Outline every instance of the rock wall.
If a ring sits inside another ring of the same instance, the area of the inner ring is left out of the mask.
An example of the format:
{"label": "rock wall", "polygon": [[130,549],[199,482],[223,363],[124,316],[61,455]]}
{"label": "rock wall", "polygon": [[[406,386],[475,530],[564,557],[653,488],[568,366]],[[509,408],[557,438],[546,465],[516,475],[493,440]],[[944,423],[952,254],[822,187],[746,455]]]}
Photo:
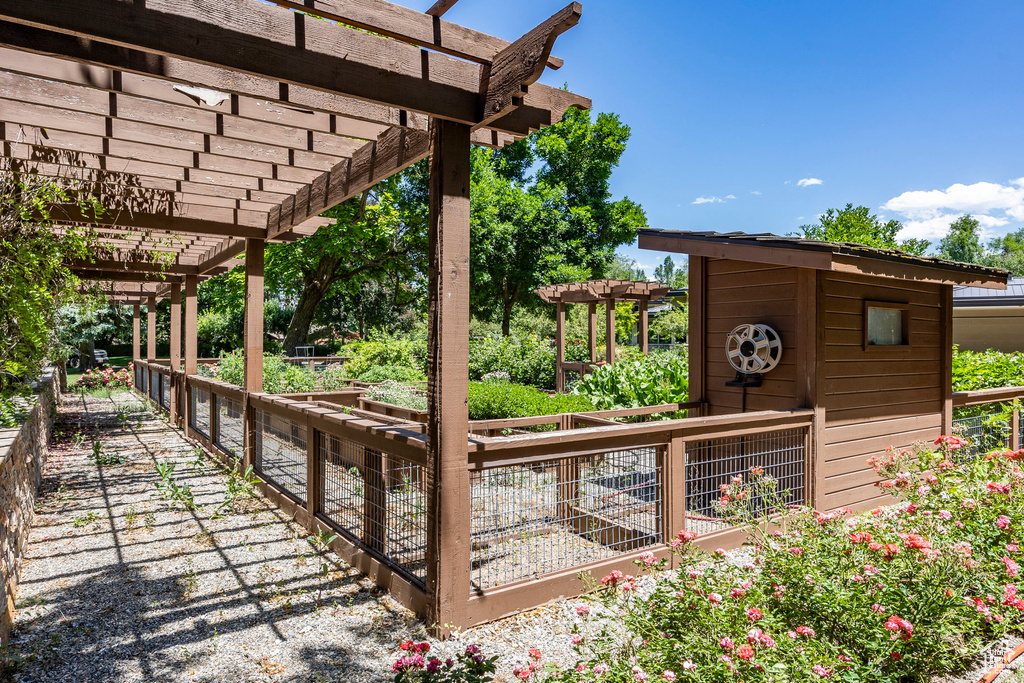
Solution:
{"label": "rock wall", "polygon": [[0,578],[3,588],[3,603],[0,615],[0,645],[6,646],[15,615],[14,606],[20,571],[20,563],[34,517],[35,502],[48,452],[48,443],[60,396],[64,372],[50,368],[39,381],[29,418],[20,428],[0,429]]}

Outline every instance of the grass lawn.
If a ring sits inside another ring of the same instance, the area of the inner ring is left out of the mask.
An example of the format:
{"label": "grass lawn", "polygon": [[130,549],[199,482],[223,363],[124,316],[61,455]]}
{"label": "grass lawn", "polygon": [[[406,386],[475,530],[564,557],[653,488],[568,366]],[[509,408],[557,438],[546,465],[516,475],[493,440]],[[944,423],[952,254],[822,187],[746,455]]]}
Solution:
{"label": "grass lawn", "polygon": [[[119,368],[126,367],[132,360],[130,356],[110,356],[106,367]],[[69,386],[77,383],[83,373],[81,369],[67,368],[67,380]]]}

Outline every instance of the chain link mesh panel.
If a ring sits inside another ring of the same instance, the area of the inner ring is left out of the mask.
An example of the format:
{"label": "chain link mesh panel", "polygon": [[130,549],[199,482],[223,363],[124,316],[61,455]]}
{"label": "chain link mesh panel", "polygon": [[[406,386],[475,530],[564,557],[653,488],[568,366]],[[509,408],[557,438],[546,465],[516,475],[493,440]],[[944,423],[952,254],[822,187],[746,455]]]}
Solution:
{"label": "chain link mesh panel", "polygon": [[475,589],[488,589],[636,551],[662,542],[662,448],[647,447],[522,465],[506,466],[471,472],[472,560],[472,582]]}
{"label": "chain link mesh panel", "polygon": [[191,428],[205,437],[209,439],[210,415],[210,395],[208,390],[197,387],[193,387],[191,391],[190,408],[190,415],[189,419]]}
{"label": "chain link mesh panel", "polygon": [[699,534],[705,534],[727,528],[732,523],[722,515],[717,503],[721,496],[720,487],[729,483],[734,476],[742,476],[747,482],[752,468],[760,468],[777,482],[777,491],[784,505],[799,505],[805,502],[805,429],[792,429],[768,433],[722,439],[690,442],[686,446],[686,528]]}
{"label": "chain link mesh panel", "polygon": [[350,440],[321,432],[319,436],[319,451],[322,491],[322,512],[351,539],[380,554],[388,563],[405,571],[420,585],[424,585],[426,577],[426,533],[427,527],[425,474],[420,466],[402,458],[370,449]]}
{"label": "chain link mesh panel", "polygon": [[224,396],[214,395],[214,406],[217,412],[216,431],[214,438],[215,444],[236,458],[241,458],[244,452],[243,423],[243,412],[241,402]]}
{"label": "chain link mesh panel", "polygon": [[170,379],[168,375],[160,374],[160,404],[165,410],[169,410],[170,404]]}
{"label": "chain link mesh panel", "polygon": [[969,461],[992,450],[1010,448],[1010,428],[1006,416],[999,411],[997,406],[989,406],[990,410],[983,414],[978,415],[957,417],[953,419],[953,435],[957,436],[966,441],[966,445],[957,450],[954,455],[958,461]]}
{"label": "chain link mesh panel", "polygon": [[307,425],[258,409],[254,412],[255,428],[255,469],[280,488],[304,503],[307,495]]}

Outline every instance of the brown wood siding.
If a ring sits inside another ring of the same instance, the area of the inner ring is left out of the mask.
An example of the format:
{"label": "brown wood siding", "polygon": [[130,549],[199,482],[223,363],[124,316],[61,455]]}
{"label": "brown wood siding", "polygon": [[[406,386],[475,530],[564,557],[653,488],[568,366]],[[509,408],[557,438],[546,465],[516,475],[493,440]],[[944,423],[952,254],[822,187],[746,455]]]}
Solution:
{"label": "brown wood siding", "polygon": [[799,323],[795,304],[798,286],[797,268],[740,261],[707,258],[705,270],[706,325],[703,333],[705,369],[704,395],[710,415],[740,412],[742,405],[742,389],[724,386],[736,373],[725,357],[726,336],[735,327],[744,323],[766,324],[778,332],[783,341],[783,357],[779,366],[766,375],[762,387],[747,389],[746,410],[784,410],[800,407],[800,393],[798,385],[805,370],[798,367],[796,343]]}
{"label": "brown wood siding", "polygon": [[[823,312],[820,322],[826,352],[820,370],[824,375],[824,396],[820,399],[825,408],[825,427],[818,453],[818,467],[823,468],[820,504],[827,509],[847,506],[863,509],[891,501],[874,485],[879,479],[866,462],[870,456],[883,452],[887,446],[906,447],[917,441],[933,439],[941,432],[943,401],[947,389],[942,384],[944,321],[941,285],[888,280],[864,276],[822,272]],[[909,346],[864,348],[864,304],[866,300],[909,304]]]}
{"label": "brown wood siding", "polygon": [[953,308],[953,342],[959,346],[961,350],[980,351],[991,349],[1003,352],[1015,352],[1024,351],[1024,307],[985,307],[969,308]]}

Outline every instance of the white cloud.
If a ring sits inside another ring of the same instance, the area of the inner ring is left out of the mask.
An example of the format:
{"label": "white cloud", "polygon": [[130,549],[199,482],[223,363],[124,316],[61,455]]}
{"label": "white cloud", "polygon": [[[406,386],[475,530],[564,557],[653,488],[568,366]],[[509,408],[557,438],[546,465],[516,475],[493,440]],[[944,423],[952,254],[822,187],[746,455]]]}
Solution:
{"label": "white cloud", "polygon": [[724,200],[736,199],[735,195],[730,194],[725,196]]}
{"label": "white cloud", "polygon": [[899,214],[905,229],[899,235],[904,238],[939,239],[945,235],[950,224],[966,212],[972,214],[980,223],[983,240],[1006,232],[997,229],[1014,222],[1024,221],[1024,178],[1018,178],[1005,185],[983,181],[968,185],[958,183],[950,186],[944,190],[912,191],[905,192],[883,204],[882,208]]}
{"label": "white cloud", "polygon": [[751,196],[752,195],[759,196],[763,193],[761,191],[753,190],[755,191],[750,191]]}
{"label": "white cloud", "polygon": [[800,187],[806,187],[814,185],[820,185],[824,182],[820,179],[811,177],[812,178],[807,178],[801,179],[796,183]]}
{"label": "white cloud", "polygon": [[695,199],[691,204],[697,205],[701,204],[716,203],[722,203],[725,201],[721,198],[716,196],[705,197],[707,196],[702,196]]}

